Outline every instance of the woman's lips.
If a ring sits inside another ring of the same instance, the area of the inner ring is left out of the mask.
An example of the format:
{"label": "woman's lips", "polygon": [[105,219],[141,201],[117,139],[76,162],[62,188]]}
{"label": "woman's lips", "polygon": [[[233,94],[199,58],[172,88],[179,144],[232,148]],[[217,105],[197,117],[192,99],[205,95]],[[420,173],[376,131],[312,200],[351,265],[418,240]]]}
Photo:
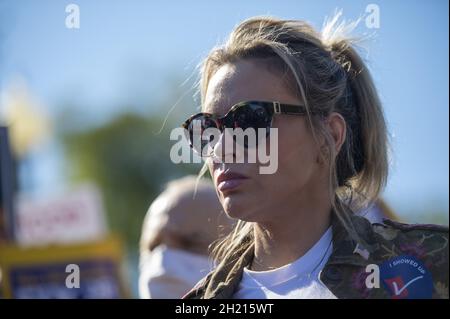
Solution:
{"label": "woman's lips", "polygon": [[234,179],[231,179],[225,180],[219,183],[218,186],[218,190],[222,192],[222,193],[228,191],[232,190],[236,188],[242,184],[245,180],[247,178],[238,178]]}
{"label": "woman's lips", "polygon": [[229,172],[225,172],[227,173],[220,173],[217,178],[217,188],[220,192],[224,193],[235,189],[241,185],[246,179],[249,179],[245,176],[237,173]]}

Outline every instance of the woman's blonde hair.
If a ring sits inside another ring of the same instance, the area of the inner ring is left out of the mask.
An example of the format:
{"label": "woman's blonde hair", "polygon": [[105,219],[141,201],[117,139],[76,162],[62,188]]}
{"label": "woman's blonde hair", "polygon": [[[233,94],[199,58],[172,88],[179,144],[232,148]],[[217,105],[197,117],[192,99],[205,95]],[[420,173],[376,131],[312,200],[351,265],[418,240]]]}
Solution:
{"label": "woman's blonde hair", "polygon": [[[272,17],[255,17],[244,21],[235,28],[224,45],[214,48],[202,63],[200,85],[201,98],[203,103],[210,79],[221,66],[244,59],[251,59],[275,72],[286,82],[286,86],[303,102],[308,111],[307,117],[309,126],[317,141],[317,136],[324,137],[327,146],[324,152],[324,159],[329,161],[330,176],[329,189],[333,210],[354,239],[359,241],[360,239],[351,222],[350,213],[376,200],[386,183],[388,171],[387,150],[388,146],[386,126],[380,101],[369,71],[354,47],[355,41],[345,35],[354,28],[357,23],[338,22],[341,12],[337,12],[334,17],[326,22],[321,33],[317,33],[310,25],[302,21],[277,19]],[[214,260],[221,262],[231,256],[236,256],[252,242],[252,223],[239,221],[232,232],[226,237],[215,243],[212,252]],[[338,112],[344,117],[347,127],[345,141],[338,154],[335,153],[334,141],[322,120],[332,112]]]}

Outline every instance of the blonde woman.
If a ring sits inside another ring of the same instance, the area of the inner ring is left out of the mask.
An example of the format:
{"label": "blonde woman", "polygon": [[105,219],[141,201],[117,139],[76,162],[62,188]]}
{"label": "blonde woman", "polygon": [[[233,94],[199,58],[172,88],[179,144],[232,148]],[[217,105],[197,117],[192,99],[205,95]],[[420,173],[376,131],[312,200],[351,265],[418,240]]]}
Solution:
{"label": "blonde woman", "polygon": [[[368,70],[349,39],[344,36],[350,27],[339,23],[337,14],[319,34],[306,22],[262,17],[246,20],[236,27],[224,45],[213,49],[203,62],[201,81],[202,112],[191,117],[182,125],[188,130],[192,146],[197,145],[194,122],[200,123],[202,132],[207,129],[244,128],[266,128],[268,137],[276,127],[278,134],[278,168],[274,174],[259,174],[259,163],[224,161],[225,156],[234,158],[237,154],[226,154],[224,135],[212,146],[213,152],[205,159],[223,208],[230,217],[239,220],[234,230],[214,247],[213,253],[217,266],[183,298],[448,298],[448,228],[432,225],[406,225],[387,220],[382,224],[371,224],[368,220],[353,213],[377,199],[386,182],[388,171],[386,124],[378,95]],[[266,143],[269,150],[273,148],[269,137],[257,142]]]}

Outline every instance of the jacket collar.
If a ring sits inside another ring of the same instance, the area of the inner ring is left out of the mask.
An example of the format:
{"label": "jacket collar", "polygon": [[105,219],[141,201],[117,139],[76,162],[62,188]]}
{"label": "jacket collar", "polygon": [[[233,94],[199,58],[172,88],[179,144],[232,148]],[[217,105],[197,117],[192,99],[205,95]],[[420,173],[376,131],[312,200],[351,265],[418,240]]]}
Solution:
{"label": "jacket collar", "polygon": [[356,215],[351,215],[348,219],[347,223],[349,227],[353,227],[354,234],[359,238],[358,242],[350,233],[336,214],[332,214],[333,243],[333,251],[327,263],[329,265],[333,264],[334,265],[342,264],[358,266],[364,266],[368,264],[374,263],[378,260],[377,251],[379,250],[380,238],[374,232],[371,223],[366,218]]}

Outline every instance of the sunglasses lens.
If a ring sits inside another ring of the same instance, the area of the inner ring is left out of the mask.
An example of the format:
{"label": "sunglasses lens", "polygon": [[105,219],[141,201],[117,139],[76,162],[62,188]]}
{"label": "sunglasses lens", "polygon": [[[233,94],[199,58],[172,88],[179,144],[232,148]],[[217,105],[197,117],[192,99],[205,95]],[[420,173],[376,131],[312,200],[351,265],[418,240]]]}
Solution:
{"label": "sunglasses lens", "polygon": [[[243,107],[235,110],[233,118],[233,123],[234,128],[240,128],[245,131],[247,129],[253,129],[256,135],[257,141],[261,140],[261,139],[266,137],[271,125],[271,121],[272,117],[264,107],[258,104],[254,103],[250,103]],[[260,135],[259,129],[264,129],[264,134]],[[249,146],[245,139],[245,147]]]}
{"label": "sunglasses lens", "polygon": [[261,106],[255,106],[254,111],[254,120],[255,124],[254,124],[256,128],[263,128],[265,129],[270,128],[272,118],[265,108]]}
{"label": "sunglasses lens", "polygon": [[217,125],[216,121],[206,114],[200,114],[191,120],[187,128],[188,134],[189,134],[188,138],[192,148],[199,154],[202,155],[207,149],[208,144],[213,140],[213,137],[203,136],[205,131],[209,128],[216,128],[217,130]]}
{"label": "sunglasses lens", "polygon": [[[271,125],[272,115],[264,106],[257,103],[250,102],[239,107],[229,112],[225,118],[220,119],[222,122],[221,126],[234,129],[242,129],[243,133],[242,138],[236,138],[237,136],[233,135],[235,142],[242,143],[246,147],[257,146],[250,142],[247,129],[252,129],[257,143],[262,139],[267,137]],[[218,125],[218,121],[209,114],[204,113],[200,113],[190,120],[187,127],[188,139],[192,148],[202,156],[209,156],[214,146],[214,136],[204,131],[208,129],[219,129]],[[263,134],[261,134],[260,129],[263,129]],[[235,132],[234,134],[240,134]]]}
{"label": "sunglasses lens", "polygon": [[250,127],[252,127],[253,123],[252,116],[252,110],[247,107],[242,107],[234,111],[233,118],[233,128],[240,128],[244,130]]}
{"label": "sunglasses lens", "polygon": [[238,127],[244,130],[248,128],[252,128],[256,130],[259,128],[265,128],[270,125],[271,117],[263,106],[256,104],[249,104],[245,107],[242,107],[236,110],[234,116],[234,125],[236,129]]}

